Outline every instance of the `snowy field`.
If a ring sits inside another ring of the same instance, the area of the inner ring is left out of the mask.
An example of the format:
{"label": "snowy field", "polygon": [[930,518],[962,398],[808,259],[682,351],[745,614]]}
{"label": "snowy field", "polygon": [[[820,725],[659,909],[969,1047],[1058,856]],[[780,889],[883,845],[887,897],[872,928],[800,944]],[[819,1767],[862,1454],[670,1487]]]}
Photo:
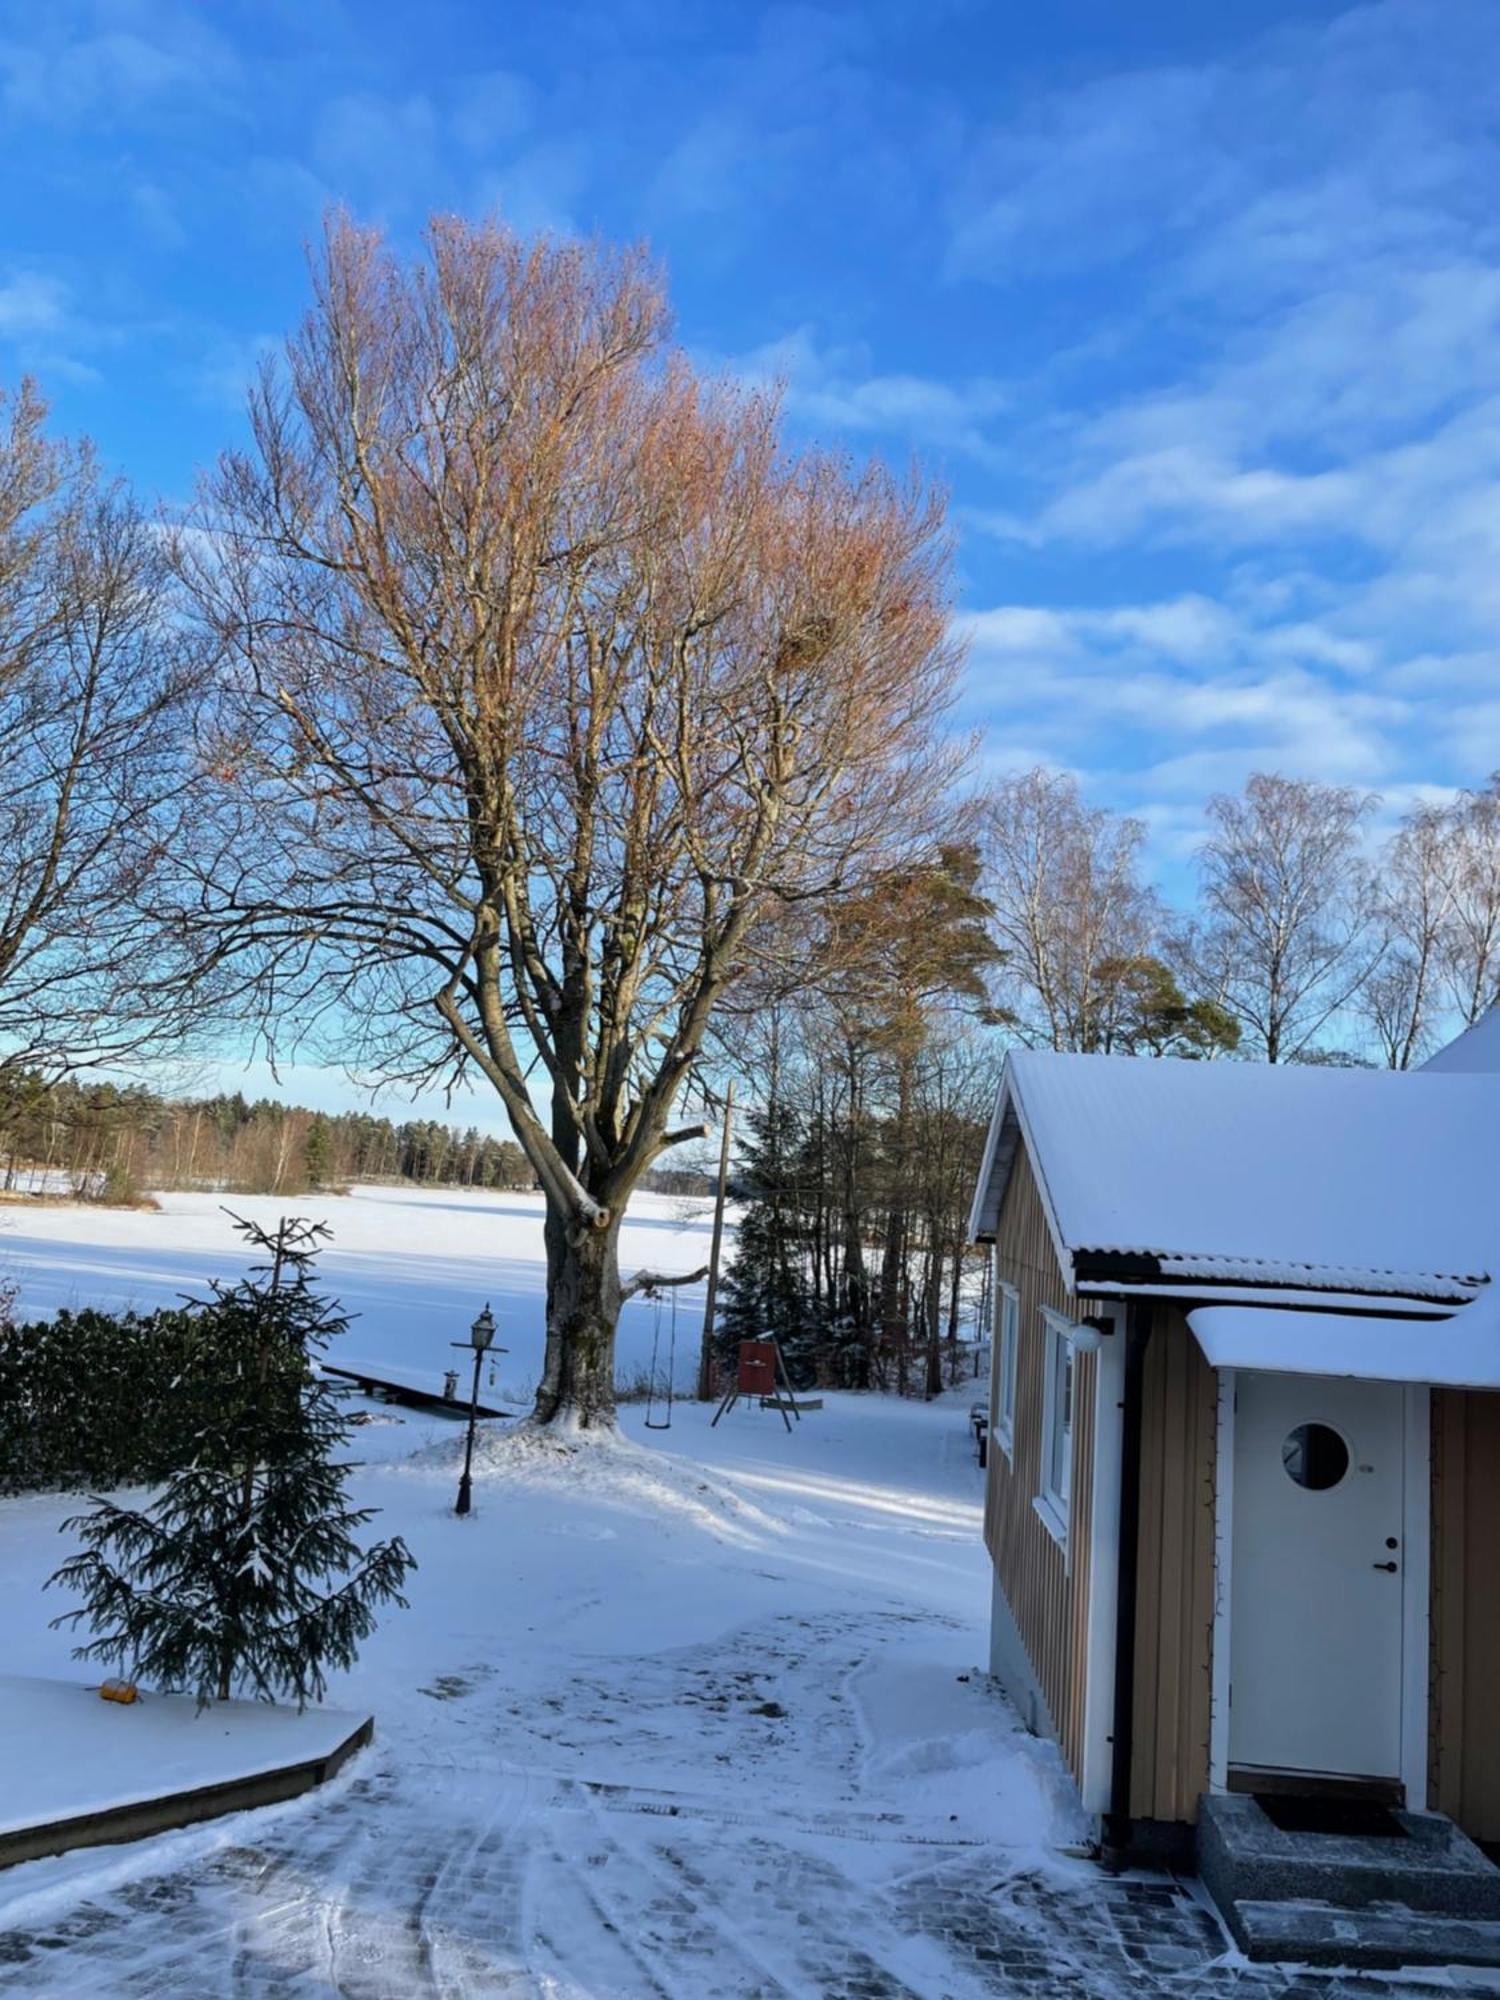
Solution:
{"label": "snowy field", "polygon": [[[161,1193],[159,1213],[59,1204],[0,1208],[0,1280],[18,1285],[17,1316],[36,1319],[78,1305],[147,1308],[179,1302],[185,1291],[204,1297],[210,1279],[231,1277],[248,1259],[226,1210],[271,1223],[288,1212],[327,1221],[334,1235],[320,1262],[325,1286],[355,1321],[328,1358],[391,1363],[437,1376],[457,1362],[448,1343],[467,1339],[469,1325],[487,1300],[498,1318],[497,1345],[511,1350],[495,1363],[493,1394],[516,1403],[528,1400],[542,1363],[545,1282],[541,1197],[534,1194],[371,1186],[342,1197]],[[682,1274],[707,1264],[711,1231],[710,1202],[645,1194],[633,1201],[621,1231],[621,1267],[627,1277],[641,1267]],[[644,1375],[650,1363],[658,1309],[639,1298],[624,1308],[617,1351],[622,1381]],[[702,1284],[677,1289],[676,1379],[680,1386],[694,1382],[704,1301]],[[661,1307],[661,1368],[665,1371],[673,1307],[670,1293]],[[726,1232],[726,1260],[732,1249],[732,1230]]]}

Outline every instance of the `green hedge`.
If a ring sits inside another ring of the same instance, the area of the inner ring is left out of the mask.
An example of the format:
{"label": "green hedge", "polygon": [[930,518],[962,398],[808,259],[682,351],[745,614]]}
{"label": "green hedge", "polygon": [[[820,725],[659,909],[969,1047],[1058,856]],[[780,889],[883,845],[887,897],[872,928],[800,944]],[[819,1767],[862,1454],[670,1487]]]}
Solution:
{"label": "green hedge", "polygon": [[0,1327],[0,1493],[108,1488],[161,1481],[193,1460],[196,1439],[214,1423],[216,1366],[199,1312],[179,1307],[150,1313],[60,1312],[52,1321]]}

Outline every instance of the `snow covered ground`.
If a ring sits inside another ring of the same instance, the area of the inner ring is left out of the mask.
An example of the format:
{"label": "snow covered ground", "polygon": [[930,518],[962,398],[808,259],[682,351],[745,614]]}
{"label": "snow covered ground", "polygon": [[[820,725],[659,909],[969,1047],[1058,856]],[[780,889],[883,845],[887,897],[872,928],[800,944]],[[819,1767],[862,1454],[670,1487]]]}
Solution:
{"label": "snow covered ground", "polygon": [[[497,1344],[511,1351],[496,1360],[493,1394],[517,1403],[529,1397],[541,1367],[545,1281],[541,1196],[524,1193],[358,1186],[348,1197],[218,1195],[202,1192],[160,1194],[160,1212],[64,1205],[0,1208],[0,1280],[19,1286],[18,1316],[35,1319],[77,1305],[144,1308],[177,1303],[185,1291],[204,1297],[211,1278],[231,1276],[248,1258],[226,1210],[270,1223],[286,1212],[325,1220],[334,1234],[321,1262],[326,1287],[356,1319],[330,1358],[392,1363],[438,1376],[455,1363],[448,1342],[464,1340],[481,1305],[490,1301],[498,1321]],[[621,1270],[693,1271],[708,1263],[711,1203],[647,1194],[634,1199],[621,1232]],[[637,1298],[624,1308],[617,1354],[622,1380],[646,1374],[657,1329],[656,1304]],[[676,1380],[685,1386],[695,1379],[704,1290],[698,1285],[677,1290]],[[660,1366],[665,1370],[673,1307],[669,1294],[660,1309]]]}
{"label": "snow covered ground", "polygon": [[[1081,1834],[1056,1753],[1028,1736],[983,1672],[990,1585],[964,1387],[932,1405],[836,1394],[788,1435],[776,1414],[742,1405],[712,1431],[707,1408],[679,1401],[669,1432],[649,1432],[631,1407],[624,1441],[562,1446],[493,1427],[481,1434],[474,1514],[453,1516],[463,1427],[451,1417],[361,1404],[355,1498],[382,1511],[371,1533],[401,1532],[418,1558],[409,1611],[389,1611],[353,1672],[334,1678],[330,1703],[376,1716],[377,1738],[331,1786],[288,1805],[0,1872],[0,1996],[29,2000],[239,2000],[635,2000],[980,2000],[980,1996],[1361,1995],[1395,1989],[1245,1966],[1201,1903],[1169,1881],[1107,1878],[1063,1850]],[[335,1224],[327,1280],[360,1318],[348,1353],[436,1372],[486,1297],[500,1315],[509,1395],[525,1390],[541,1356],[540,1206],[530,1197],[368,1189],[347,1200],[294,1204]],[[4,1215],[0,1254],[30,1314],[88,1301],[149,1305],[204,1286],[243,1253],[212,1197],[173,1195],[158,1215],[56,1207]],[[48,1620],[66,1607],[41,1585],[69,1550],[58,1530],[76,1498],[0,1499],[0,1673],[90,1679]],[[624,1263],[687,1271],[704,1261],[708,1217],[648,1198],[626,1225]],[[649,1357],[651,1309],[634,1308],[622,1339],[626,1367]],[[698,1312],[680,1318],[679,1379],[690,1373]],[[235,1208],[273,1218],[283,1203],[237,1198]]]}
{"label": "snow covered ground", "polygon": [[[357,1491],[416,1552],[410,1611],[392,1612],[330,1700],[377,1716],[377,1740],[325,1794],[152,1841],[28,1864],[0,1877],[0,1994],[110,1995],[578,1996],[984,1992],[910,1913],[922,1882],[1068,1873],[1052,1844],[1071,1829],[1052,1754],[1019,1733],[1012,1712],[980,1674],[988,1574],[979,1541],[980,1489],[960,1394],[930,1406],[839,1396],[788,1436],[775,1414],[741,1407],[712,1432],[704,1407],[679,1404],[672,1430],[612,1446],[508,1443],[498,1428],[485,1437],[473,1516],[451,1514],[462,1428],[442,1417],[383,1411],[362,1432]],[[39,1586],[60,1555],[65,1500],[36,1497],[0,1504],[0,1618],[8,1672],[77,1675]],[[900,1983],[860,1986],[872,1966]]]}

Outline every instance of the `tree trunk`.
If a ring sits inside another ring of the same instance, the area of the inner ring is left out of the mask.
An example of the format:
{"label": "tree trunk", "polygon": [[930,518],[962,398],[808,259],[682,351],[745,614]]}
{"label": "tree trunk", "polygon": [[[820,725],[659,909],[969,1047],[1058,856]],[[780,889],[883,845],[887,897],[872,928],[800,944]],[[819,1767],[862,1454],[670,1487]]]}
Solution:
{"label": "tree trunk", "polygon": [[927,1325],[925,1395],[930,1399],[943,1393],[941,1352],[942,1296],[942,1248],[936,1218],[929,1218],[930,1240],[928,1278],[925,1301]]}
{"label": "tree trunk", "polygon": [[543,1374],[536,1393],[532,1422],[561,1428],[608,1429],[616,1424],[614,1346],[622,1300],[618,1260],[618,1221],[594,1230],[548,1202],[545,1229],[548,1269],[546,1349]]}
{"label": "tree trunk", "polygon": [[957,1236],[951,1246],[951,1265],[946,1334],[947,1358],[947,1387],[956,1386],[959,1379],[959,1336],[963,1267],[963,1237]]}

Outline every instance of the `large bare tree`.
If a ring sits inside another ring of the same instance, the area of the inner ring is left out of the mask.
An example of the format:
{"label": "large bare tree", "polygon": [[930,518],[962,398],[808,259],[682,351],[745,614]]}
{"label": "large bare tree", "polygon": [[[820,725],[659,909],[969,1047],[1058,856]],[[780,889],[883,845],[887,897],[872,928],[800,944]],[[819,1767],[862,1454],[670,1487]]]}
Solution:
{"label": "large bare tree", "polygon": [[45,404],[29,383],[0,396],[0,1067],[27,1069],[43,1082],[74,1069],[118,1064],[161,1049],[177,1035],[178,1018],[164,1006],[160,882],[181,833],[191,772],[190,715],[201,651],[174,612],[171,574],[159,535],[123,486],[101,477],[90,449],[61,442],[47,432]]}
{"label": "large bare tree", "polygon": [[678,1137],[673,1108],[698,1065],[709,1020],[778,904],[848,894],[929,844],[954,772],[938,727],[955,685],[942,505],[919,484],[785,445],[775,399],[703,377],[668,347],[662,283],[641,253],[518,237],[499,225],[435,221],[420,260],[403,264],[375,234],[333,218],[314,268],[315,302],[280,371],[267,370],[251,400],[252,450],[225,456],[179,549],[182,568],[229,664],[212,760],[221,782],[195,913],[215,979],[238,976],[262,1020],[318,1024],[366,1067],[413,1080],[475,1073],[493,1086],[546,1195],[547,1347],[535,1418],[605,1425],[613,1416],[613,1343],[624,1284],[617,1263],[618,1226],[633,1187]]}

